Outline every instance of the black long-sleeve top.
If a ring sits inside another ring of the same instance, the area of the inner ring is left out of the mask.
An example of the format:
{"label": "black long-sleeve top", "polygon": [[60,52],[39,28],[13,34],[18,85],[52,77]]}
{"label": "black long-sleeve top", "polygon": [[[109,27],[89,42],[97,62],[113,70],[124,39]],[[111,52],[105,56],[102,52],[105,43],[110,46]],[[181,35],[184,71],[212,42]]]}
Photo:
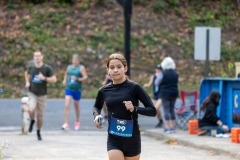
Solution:
{"label": "black long-sleeve top", "polygon": [[[93,112],[94,118],[98,115],[100,115],[103,104],[105,100],[108,111],[108,119],[109,123],[112,116],[116,118],[128,120],[133,120],[133,130],[132,137],[128,138],[115,136],[113,135],[109,135],[109,137],[116,138],[120,140],[128,139],[132,139],[132,143],[134,141],[139,141],[140,139],[140,134],[138,122],[138,114],[140,114],[148,116],[156,116],[156,110],[150,98],[146,92],[144,90],[138,83],[127,80],[120,84],[110,84],[106,85],[99,90],[96,99],[93,109]],[[134,107],[135,108],[133,112],[131,112],[127,110],[123,101],[131,101]],[[139,99],[142,102],[145,108],[141,107],[138,107],[139,103]]]}
{"label": "black long-sleeve top", "polygon": [[216,126],[218,125],[217,122],[219,119],[220,118],[216,115],[217,109],[217,105],[213,104],[215,103],[210,102],[206,104],[206,110],[204,116],[199,122],[199,127],[210,126]]}

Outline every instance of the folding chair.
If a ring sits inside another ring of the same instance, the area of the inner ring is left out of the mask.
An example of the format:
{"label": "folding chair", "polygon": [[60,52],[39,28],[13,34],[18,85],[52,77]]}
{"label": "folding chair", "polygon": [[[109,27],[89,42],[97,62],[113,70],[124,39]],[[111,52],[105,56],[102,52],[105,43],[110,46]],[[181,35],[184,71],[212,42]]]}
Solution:
{"label": "folding chair", "polygon": [[176,119],[176,124],[180,129],[187,130],[188,128],[188,121],[192,119],[195,119],[197,114],[197,103],[198,91],[194,90],[195,91],[182,91],[184,90],[180,91],[180,97],[182,101],[182,103],[180,107],[175,107]]}

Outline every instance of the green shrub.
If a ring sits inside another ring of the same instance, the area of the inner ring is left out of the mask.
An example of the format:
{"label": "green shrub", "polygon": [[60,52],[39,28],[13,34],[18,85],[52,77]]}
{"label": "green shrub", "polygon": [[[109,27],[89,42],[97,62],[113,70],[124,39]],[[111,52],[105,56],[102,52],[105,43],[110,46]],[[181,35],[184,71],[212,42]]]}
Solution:
{"label": "green shrub", "polygon": [[153,2],[151,6],[154,11],[158,12],[162,12],[162,10],[168,7],[170,8],[174,8],[178,13],[181,12],[177,9],[177,5],[178,6],[180,5],[180,1],[178,0],[167,0],[169,1],[163,0],[155,0],[157,1]]}
{"label": "green shrub", "polygon": [[180,4],[180,1],[178,0],[169,0],[169,2],[168,2],[171,7],[174,7]]}
{"label": "green shrub", "polygon": [[168,3],[162,0],[158,0],[154,2],[154,4],[153,2],[151,6],[154,11],[158,12],[162,12],[163,9],[168,6]]}

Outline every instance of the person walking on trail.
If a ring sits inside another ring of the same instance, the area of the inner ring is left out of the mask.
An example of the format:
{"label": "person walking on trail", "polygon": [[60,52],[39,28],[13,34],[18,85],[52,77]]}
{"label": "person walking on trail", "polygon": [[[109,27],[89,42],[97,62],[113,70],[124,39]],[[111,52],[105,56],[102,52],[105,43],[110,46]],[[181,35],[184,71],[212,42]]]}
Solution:
{"label": "person walking on trail", "polygon": [[162,104],[162,100],[161,99],[159,96],[159,86],[155,86],[154,83],[154,82],[159,74],[162,70],[161,64],[159,64],[156,66],[155,73],[154,75],[150,77],[150,79],[148,83],[144,84],[144,87],[148,87],[153,86],[153,91],[154,105],[157,111],[157,115],[158,123],[155,127],[157,128],[161,128],[163,126],[163,122],[161,114],[160,108]]}
{"label": "person walking on trail", "polygon": [[[108,84],[112,83],[112,79],[110,75],[108,74],[106,74],[105,77],[104,81],[102,83],[103,86]],[[104,104],[103,108],[104,114],[104,119],[103,117],[102,123],[108,122],[106,121],[108,120],[107,107],[105,103]]]}
{"label": "person walking on trail", "polygon": [[31,121],[30,124],[29,128],[29,132],[32,132],[33,126],[35,122],[34,118],[35,116],[35,110],[37,114],[37,136],[38,140],[42,140],[41,134],[40,132],[43,122],[43,114],[45,110],[46,106],[47,92],[47,83],[56,83],[57,79],[51,67],[43,62],[43,55],[40,51],[36,51],[35,53],[34,51],[34,65],[30,65],[27,70],[28,76],[27,74],[26,83],[26,87],[30,89],[28,94],[29,100],[29,106],[30,110],[29,112]]}
{"label": "person walking on trail", "polygon": [[211,136],[211,130],[216,130],[217,134],[225,134],[229,129],[227,125],[224,125],[224,124],[217,115],[217,108],[219,105],[219,101],[221,96],[219,92],[215,90],[212,90],[208,97],[204,100],[200,108],[202,112],[203,110],[205,113],[202,119],[199,120],[199,127],[201,130],[201,132],[197,134],[200,136],[202,136],[206,135]]}
{"label": "person walking on trail", "polygon": [[174,133],[176,130],[176,123],[175,110],[174,108],[176,100],[178,96],[178,75],[176,71],[175,70],[175,64],[172,58],[170,57],[165,57],[162,62],[161,65],[164,71],[160,72],[155,81],[155,85],[158,86],[159,84],[159,96],[162,100],[164,115],[164,128],[165,126],[164,132],[167,133]]}
{"label": "person walking on trail", "polygon": [[79,103],[81,98],[82,82],[86,81],[87,79],[87,74],[86,70],[84,66],[80,64],[80,58],[78,54],[74,54],[72,58],[72,64],[68,66],[65,72],[64,78],[62,84],[67,87],[65,87],[65,99],[64,118],[64,122],[62,126],[63,131],[64,130],[68,130],[69,128],[68,121],[69,117],[69,113],[71,101],[73,98],[74,102],[74,105],[76,117],[76,120],[74,124],[74,128],[75,130],[79,130],[80,128],[80,112]]}
{"label": "person walking on trail", "polygon": [[[138,114],[155,117],[156,115],[156,110],[149,96],[139,84],[135,82],[128,80],[125,74],[128,68],[126,60],[123,55],[119,54],[111,54],[107,62],[107,70],[111,77],[112,77],[113,83],[103,86],[98,92],[95,103],[93,107],[94,122],[95,126],[99,129],[101,129],[104,127],[99,123],[102,118],[101,114],[101,110],[103,107],[103,103],[105,102],[108,109],[108,133],[107,148],[109,160],[114,160],[119,159],[124,160],[139,160],[141,151],[141,140],[138,121]],[[143,103],[144,107],[138,107],[140,101]]]}

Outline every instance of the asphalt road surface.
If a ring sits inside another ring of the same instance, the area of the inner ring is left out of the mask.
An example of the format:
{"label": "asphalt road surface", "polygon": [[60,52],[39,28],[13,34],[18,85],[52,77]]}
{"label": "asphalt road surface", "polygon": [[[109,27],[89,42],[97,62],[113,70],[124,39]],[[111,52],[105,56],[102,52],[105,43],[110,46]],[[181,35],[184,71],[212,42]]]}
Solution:
{"label": "asphalt road surface", "polygon": [[[15,143],[11,145],[10,144],[9,149],[5,150],[5,154],[2,160],[108,160],[106,146],[107,136],[107,132],[91,131],[80,131],[78,132],[70,130],[72,131],[43,131],[42,133],[43,141],[37,141],[35,132],[28,135],[20,135],[19,132],[14,131],[10,132],[0,132],[0,141],[10,139]],[[141,160],[235,160],[227,156],[223,155],[216,154],[210,151],[202,150],[195,148],[179,145],[173,145],[165,144],[164,141],[144,136],[142,136],[142,147]]]}
{"label": "asphalt road surface", "polygon": [[[54,99],[47,101],[47,107],[44,116],[44,123],[42,133],[43,141],[39,142],[36,137],[36,131],[26,136],[20,134],[22,120],[21,103],[20,99],[0,99],[0,142],[6,140],[11,140],[15,143],[10,146],[3,158],[5,160],[56,160],[73,160],[77,159],[90,160],[107,160],[106,143],[107,136],[106,127],[101,130],[95,128],[93,124],[92,108],[94,100],[81,99],[81,131],[74,131],[73,126],[75,119],[74,109],[72,104],[71,109],[69,122],[71,129],[68,131],[61,130],[61,126],[63,122],[63,118],[64,100]],[[194,160],[235,160],[225,155],[217,155],[210,151],[208,151],[190,147],[178,145],[169,145],[164,143],[164,141],[147,137],[142,134],[142,149],[141,160],[187,160],[185,159]],[[151,129],[156,125],[157,121],[156,117],[148,117],[139,115],[139,122],[141,129]],[[35,126],[34,130],[36,130]]]}
{"label": "asphalt road surface", "polygon": [[[0,102],[0,131],[3,130],[15,130],[21,128],[22,118],[21,119],[22,114],[21,105],[21,99],[1,99]],[[47,100],[47,105],[46,110],[44,114],[44,123],[42,129],[45,130],[60,130],[62,125],[64,121],[64,116],[63,118],[64,112],[64,100],[54,99],[51,99]],[[97,130],[94,125],[93,123],[92,108],[94,104],[94,100],[82,99],[80,102],[80,112],[81,130],[86,130],[88,131],[93,130]],[[140,127],[146,129],[150,128],[154,128],[154,127],[157,123],[158,122],[156,117],[148,117],[139,115],[139,121]],[[71,129],[75,128],[74,127],[75,117],[74,107],[72,102],[72,104],[70,110],[69,124]]]}

